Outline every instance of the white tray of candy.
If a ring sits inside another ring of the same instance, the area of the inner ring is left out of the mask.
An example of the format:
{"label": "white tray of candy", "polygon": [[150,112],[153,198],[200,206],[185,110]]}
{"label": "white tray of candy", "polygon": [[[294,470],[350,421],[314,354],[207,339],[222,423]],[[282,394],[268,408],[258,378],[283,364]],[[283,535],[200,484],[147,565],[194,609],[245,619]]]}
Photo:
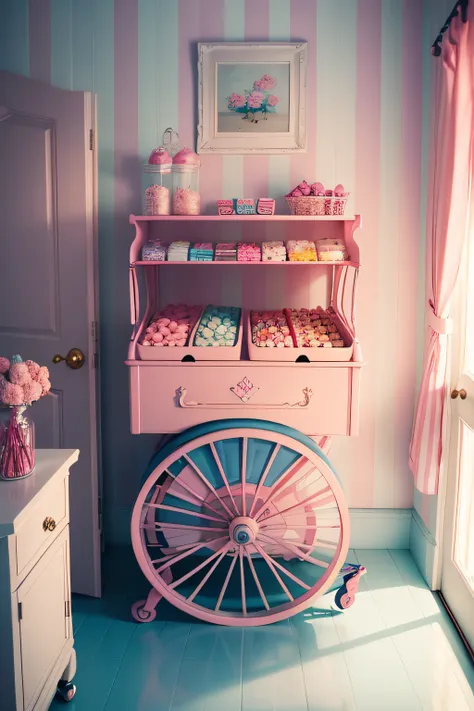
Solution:
{"label": "white tray of candy", "polygon": [[[184,304],[173,305],[171,304],[156,312],[147,322],[137,344],[137,351],[141,360],[168,361],[181,361],[188,353],[191,333],[199,320],[204,310],[204,306],[188,306]],[[175,334],[178,329],[183,328],[183,338],[175,337],[172,348],[169,344],[171,336],[170,324]],[[149,344],[144,346],[144,341]]]}
{"label": "white tray of candy", "polygon": [[[243,332],[243,320],[241,311],[232,346],[218,345],[214,347],[210,345],[198,345],[195,341],[202,320],[210,309],[220,309],[224,307],[200,306],[187,306],[182,303],[177,306],[170,305],[155,314],[142,335],[137,346],[138,354],[142,360],[171,361],[179,361],[190,362],[197,361],[240,360]],[[176,339],[174,344],[171,348],[169,342],[170,335],[170,329],[178,329],[185,324],[179,322],[186,322],[187,328],[185,339]],[[151,328],[152,330],[150,339],[162,337],[158,342],[164,345],[143,345],[143,340],[148,337]],[[220,327],[229,324],[217,323],[218,318],[217,313],[210,316],[215,319],[211,324],[210,332],[217,331]],[[219,340],[225,340],[219,337],[226,334],[218,334],[218,339],[214,339],[209,332],[209,343]],[[205,327],[209,326],[206,321]],[[227,310],[231,312],[231,307]]]}
{"label": "white tray of candy", "polygon": [[[186,350],[188,355],[192,356],[195,361],[201,361],[240,360],[243,335],[243,317],[241,308],[208,305],[203,310],[199,319],[192,330]],[[234,336],[232,345],[223,345],[224,340],[230,335]],[[239,320],[237,324],[232,324],[232,315]]]}
{"label": "white tray of candy", "polygon": [[[335,311],[330,308],[324,311],[323,319],[328,319],[337,327],[337,331],[342,338],[345,346],[337,347],[325,347],[321,345],[317,347],[301,346],[265,347],[256,344],[253,339],[252,318],[252,311],[246,320],[247,340],[249,359],[272,362],[347,362],[351,360],[353,353],[353,338]],[[291,309],[282,309],[279,313],[283,312],[286,317],[286,322],[289,329],[293,344],[297,342],[293,326],[289,323]],[[260,313],[269,313],[264,310],[260,310]]]}

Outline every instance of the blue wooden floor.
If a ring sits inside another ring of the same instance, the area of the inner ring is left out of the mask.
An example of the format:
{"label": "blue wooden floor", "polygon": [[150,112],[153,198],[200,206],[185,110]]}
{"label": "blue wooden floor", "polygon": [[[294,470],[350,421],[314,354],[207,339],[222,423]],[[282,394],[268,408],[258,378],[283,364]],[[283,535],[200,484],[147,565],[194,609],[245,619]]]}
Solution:
{"label": "blue wooden floor", "polygon": [[[72,604],[78,662],[76,698],[68,705],[68,711],[271,711],[474,711],[474,668],[439,600],[429,592],[408,551],[354,550],[350,559],[369,568],[354,606],[342,614],[331,610],[327,600],[290,620],[266,627],[244,629],[219,627],[193,620],[161,601],[154,623],[134,624],[129,612],[131,603],[146,596],[148,588],[129,549],[110,551],[104,560],[104,596],[100,601],[77,596]],[[66,709],[63,703],[54,701],[50,709]]]}

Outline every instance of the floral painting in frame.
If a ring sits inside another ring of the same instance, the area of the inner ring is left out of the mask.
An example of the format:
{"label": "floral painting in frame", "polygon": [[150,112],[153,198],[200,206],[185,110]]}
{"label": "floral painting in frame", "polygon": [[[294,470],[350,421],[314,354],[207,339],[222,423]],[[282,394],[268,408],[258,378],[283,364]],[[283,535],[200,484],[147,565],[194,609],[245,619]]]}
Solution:
{"label": "floral painting in frame", "polygon": [[306,66],[307,44],[301,43],[199,43],[199,102],[198,153],[232,153],[236,154],[293,153],[306,151]]}

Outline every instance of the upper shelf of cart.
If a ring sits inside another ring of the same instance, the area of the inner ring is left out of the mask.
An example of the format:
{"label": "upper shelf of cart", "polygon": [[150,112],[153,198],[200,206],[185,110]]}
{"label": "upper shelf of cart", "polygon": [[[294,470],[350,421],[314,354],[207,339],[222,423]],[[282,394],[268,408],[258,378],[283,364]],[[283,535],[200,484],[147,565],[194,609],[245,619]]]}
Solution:
{"label": "upper shelf of cart", "polygon": [[[181,216],[170,215],[162,216],[145,216],[132,214],[129,218],[130,224],[135,226],[135,237],[130,248],[130,264],[140,264],[142,248],[148,239],[153,238],[163,239],[165,243],[176,240],[183,240],[199,242],[252,241],[260,242],[278,239],[286,241],[293,239],[307,239],[342,238],[345,242],[349,255],[349,260],[339,265],[358,267],[360,263],[359,247],[354,238],[355,231],[361,227],[361,216],[319,216],[275,215],[268,216],[256,215],[235,215],[221,216],[217,215]],[[330,266],[327,262],[314,262],[306,264],[317,266]],[[227,262],[216,262],[221,266]],[[271,262],[263,262],[260,264],[274,264]],[[241,227],[245,228],[244,232],[239,231]],[[290,264],[282,261],[281,265]],[[272,225],[276,228],[273,232]]]}
{"label": "upper shelf of cart", "polygon": [[134,225],[139,222],[206,222],[215,221],[223,223],[237,221],[241,223],[253,221],[262,222],[351,222],[360,221],[360,215],[350,216],[343,215],[329,216],[296,215],[286,214],[279,214],[266,216],[257,214],[249,215],[200,215],[196,216],[188,215],[167,215],[147,216],[130,214],[129,218],[130,224]]}

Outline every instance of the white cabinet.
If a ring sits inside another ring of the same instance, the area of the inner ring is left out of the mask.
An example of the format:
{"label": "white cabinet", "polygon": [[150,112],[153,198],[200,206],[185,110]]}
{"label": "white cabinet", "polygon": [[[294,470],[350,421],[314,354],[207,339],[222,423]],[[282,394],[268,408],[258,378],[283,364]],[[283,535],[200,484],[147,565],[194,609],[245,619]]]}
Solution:
{"label": "white cabinet", "polygon": [[73,647],[70,592],[69,517],[68,482],[70,468],[78,458],[78,450],[38,450],[35,473],[24,481],[0,482],[0,708],[4,711],[46,711],[61,679],[64,693],[72,692],[72,685],[67,685],[75,674],[75,653]]}

